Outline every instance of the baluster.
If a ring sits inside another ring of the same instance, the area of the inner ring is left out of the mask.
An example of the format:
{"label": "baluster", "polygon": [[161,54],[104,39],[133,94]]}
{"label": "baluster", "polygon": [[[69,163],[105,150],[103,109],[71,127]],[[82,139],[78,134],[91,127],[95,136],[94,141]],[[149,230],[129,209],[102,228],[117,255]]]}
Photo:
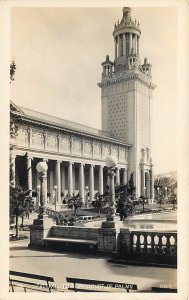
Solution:
{"label": "baluster", "polygon": [[153,233],[151,233],[151,247],[150,251],[151,253],[155,253],[155,241],[154,243],[155,234]]}
{"label": "baluster", "polygon": [[130,246],[131,252],[134,252],[135,250],[134,235],[133,232],[132,234],[131,232],[131,236],[130,240],[131,242]]}
{"label": "baluster", "polygon": [[137,236],[136,247],[136,251],[139,252],[140,252],[140,233],[137,233],[136,236]]}
{"label": "baluster", "polygon": [[175,244],[174,247],[175,245],[174,250],[174,254],[177,254],[177,234],[174,235],[175,240]]}
{"label": "baluster", "polygon": [[157,249],[159,253],[162,253],[163,251],[162,245],[163,247],[162,239],[163,235],[162,234],[158,234],[159,239],[158,244],[158,245]]}
{"label": "baluster", "polygon": [[174,243],[175,244],[171,245],[170,250],[170,254],[174,254],[173,255],[177,253],[177,235],[173,234],[171,234],[170,239],[172,237],[174,239]]}
{"label": "baluster", "polygon": [[147,242],[147,238],[148,234],[146,233],[143,234],[144,238],[144,253],[147,253],[148,251],[147,245],[148,243]]}
{"label": "baluster", "polygon": [[170,243],[170,239],[171,235],[170,234],[166,234],[168,235],[165,237],[167,237],[166,248],[166,252],[168,255],[171,254]]}

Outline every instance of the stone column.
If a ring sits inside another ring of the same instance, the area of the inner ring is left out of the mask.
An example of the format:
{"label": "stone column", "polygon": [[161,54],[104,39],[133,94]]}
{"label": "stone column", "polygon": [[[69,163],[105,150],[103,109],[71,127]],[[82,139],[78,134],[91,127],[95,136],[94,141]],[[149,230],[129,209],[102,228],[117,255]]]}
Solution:
{"label": "stone column", "polygon": [[121,55],[121,39],[119,34],[118,36],[118,57],[122,56]]}
{"label": "stone column", "polygon": [[61,168],[62,176],[62,186],[61,184],[62,188],[62,191],[64,194],[65,197],[65,167],[62,163],[62,170]]}
{"label": "stone column", "polygon": [[123,54],[125,57],[126,53],[126,36],[127,35],[123,34]]}
{"label": "stone column", "polygon": [[99,168],[99,192],[101,196],[103,193],[103,166],[100,165]]}
{"label": "stone column", "polygon": [[57,189],[56,194],[57,200],[56,198],[57,202],[57,203],[61,203],[61,183],[60,168],[60,161],[56,161],[56,172],[55,170],[56,174],[56,181]]}
{"label": "stone column", "polygon": [[90,165],[90,177],[89,175],[90,179],[90,184],[89,188],[90,194],[90,201],[93,201],[94,195],[94,165]]}
{"label": "stone column", "polygon": [[123,172],[123,184],[126,185],[127,183],[127,171],[124,167]]}
{"label": "stone column", "polygon": [[132,43],[133,53],[135,53],[135,34],[132,34]]}
{"label": "stone column", "polygon": [[79,193],[81,197],[83,202],[85,202],[85,198],[84,183],[84,165],[82,162],[79,167]]}
{"label": "stone column", "polygon": [[76,174],[75,170],[75,166],[73,164],[72,171],[72,175],[73,183],[72,181],[73,191],[74,196],[75,194],[75,172]]}
{"label": "stone column", "polygon": [[69,162],[68,169],[68,195],[72,197],[73,195],[73,174],[72,170],[73,164],[72,162]]}
{"label": "stone column", "polygon": [[32,158],[27,155],[27,187],[29,191],[30,189],[30,194],[32,197]]}
{"label": "stone column", "polygon": [[15,153],[11,152],[10,155],[10,162],[11,166],[10,166],[12,174],[12,178],[11,183],[12,187],[15,187],[16,178],[15,180],[16,175],[16,171],[15,167],[16,157]]}
{"label": "stone column", "polygon": [[145,196],[145,189],[144,188],[145,184],[145,180],[144,167],[141,167],[141,195],[144,196]]}
{"label": "stone column", "polygon": [[135,33],[134,42],[135,52],[137,55],[137,35]]}
{"label": "stone column", "polygon": [[151,203],[153,203],[154,199],[154,177],[153,170],[153,166],[151,166],[150,175],[150,180],[151,178],[150,183],[150,191]]}
{"label": "stone column", "polygon": [[129,33],[129,54],[131,54],[132,44],[132,33]]}
{"label": "stone column", "polygon": [[115,59],[117,59],[117,39],[115,37],[114,41],[115,45]]}
{"label": "stone column", "polygon": [[137,54],[139,57],[139,40],[140,40],[139,36],[137,36]]}
{"label": "stone column", "polygon": [[116,184],[119,185],[120,185],[120,170],[117,166],[116,173]]}

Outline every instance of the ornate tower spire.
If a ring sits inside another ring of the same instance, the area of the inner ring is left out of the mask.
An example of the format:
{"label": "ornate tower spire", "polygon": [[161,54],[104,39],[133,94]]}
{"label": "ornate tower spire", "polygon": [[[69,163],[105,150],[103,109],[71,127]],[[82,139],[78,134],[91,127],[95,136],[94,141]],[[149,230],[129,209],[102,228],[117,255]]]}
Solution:
{"label": "ornate tower spire", "polygon": [[98,85],[101,89],[102,117],[102,130],[110,133],[112,137],[132,145],[129,151],[128,161],[130,174],[134,173],[134,179],[136,187],[136,193],[139,195],[147,195],[147,197],[153,199],[153,167],[151,158],[152,106],[152,92],[155,86],[152,82],[151,71],[151,66],[146,57],[142,65],[139,57],[139,46],[141,32],[138,20],[132,19],[131,8],[124,7],[121,21],[116,23],[114,29],[113,34],[115,45],[115,58],[113,62],[110,60],[108,55],[102,64],[103,70],[101,81]]}
{"label": "ornate tower spire", "polygon": [[123,14],[121,22],[115,26],[113,33],[115,45],[115,72],[120,70],[121,69],[131,69],[134,65],[138,65],[140,63],[139,58],[139,41],[141,33],[141,31],[139,27],[139,23],[135,20],[136,21],[132,20],[131,12],[131,8],[127,7],[123,7]]}

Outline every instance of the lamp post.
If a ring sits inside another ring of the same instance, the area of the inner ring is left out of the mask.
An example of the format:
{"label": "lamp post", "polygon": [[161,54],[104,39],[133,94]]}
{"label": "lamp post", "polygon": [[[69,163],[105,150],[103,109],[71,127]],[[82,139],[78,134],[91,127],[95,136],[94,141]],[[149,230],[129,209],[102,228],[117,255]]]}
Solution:
{"label": "lamp post", "polygon": [[106,165],[108,168],[108,175],[110,179],[109,182],[109,205],[108,212],[107,221],[114,221],[115,211],[115,189],[114,184],[115,168],[117,164],[117,160],[116,157],[112,156],[108,156],[105,161]]}
{"label": "lamp post", "polygon": [[54,222],[51,218],[50,219],[46,213],[47,193],[47,187],[46,183],[47,177],[47,171],[48,167],[46,162],[42,161],[44,162],[39,162],[36,167],[38,173],[38,177],[40,181],[40,185],[36,186],[39,193],[38,195],[40,196],[39,201],[40,199],[40,204],[38,218],[33,220],[33,225],[30,225],[30,242],[28,245],[29,248],[39,248],[44,247],[44,240],[47,236],[49,231],[54,224]]}
{"label": "lamp post", "polygon": [[147,197],[146,198],[147,195],[147,189],[145,185],[144,190],[144,195],[146,199]]}
{"label": "lamp post", "polygon": [[37,185],[37,191],[36,204],[35,210],[38,211],[39,210],[40,196],[40,190],[41,186],[39,185]]}
{"label": "lamp post", "polygon": [[86,195],[86,208],[88,208],[88,195],[89,187],[87,186],[85,187]]}
{"label": "lamp post", "polygon": [[165,200],[167,200],[168,199],[167,188],[166,186],[165,188]]}
{"label": "lamp post", "polygon": [[47,194],[46,185],[47,173],[48,167],[46,163],[47,162],[39,162],[36,167],[37,171],[39,174],[39,178],[41,185],[40,202],[39,212],[38,219],[43,219],[45,212],[47,200]]}
{"label": "lamp post", "polygon": [[54,202],[55,206],[55,212],[56,210],[57,197],[57,185],[54,186],[55,195],[54,193],[55,197],[54,201],[55,200]]}

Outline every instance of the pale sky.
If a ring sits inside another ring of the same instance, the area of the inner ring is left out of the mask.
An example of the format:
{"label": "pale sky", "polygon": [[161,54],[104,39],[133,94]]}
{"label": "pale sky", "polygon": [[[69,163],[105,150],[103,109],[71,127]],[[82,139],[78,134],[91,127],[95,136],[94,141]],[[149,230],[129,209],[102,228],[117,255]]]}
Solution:
{"label": "pale sky", "polygon": [[[11,58],[14,58],[17,66],[15,80],[11,85],[11,99],[18,105],[96,128],[101,128],[101,91],[97,84],[101,79],[102,68],[100,63],[105,60],[105,56],[109,54],[112,61],[114,60],[114,43],[112,34],[115,22],[122,17],[122,7],[117,8],[15,8],[11,10]],[[152,75],[153,81],[157,86],[153,94],[153,117],[154,121],[153,132],[153,160],[156,174],[176,170],[176,118],[177,110],[176,106],[177,96],[177,9],[170,7],[158,8],[132,8],[132,17],[139,21],[142,32],[140,43],[140,57],[142,61],[146,56],[152,65]]]}

